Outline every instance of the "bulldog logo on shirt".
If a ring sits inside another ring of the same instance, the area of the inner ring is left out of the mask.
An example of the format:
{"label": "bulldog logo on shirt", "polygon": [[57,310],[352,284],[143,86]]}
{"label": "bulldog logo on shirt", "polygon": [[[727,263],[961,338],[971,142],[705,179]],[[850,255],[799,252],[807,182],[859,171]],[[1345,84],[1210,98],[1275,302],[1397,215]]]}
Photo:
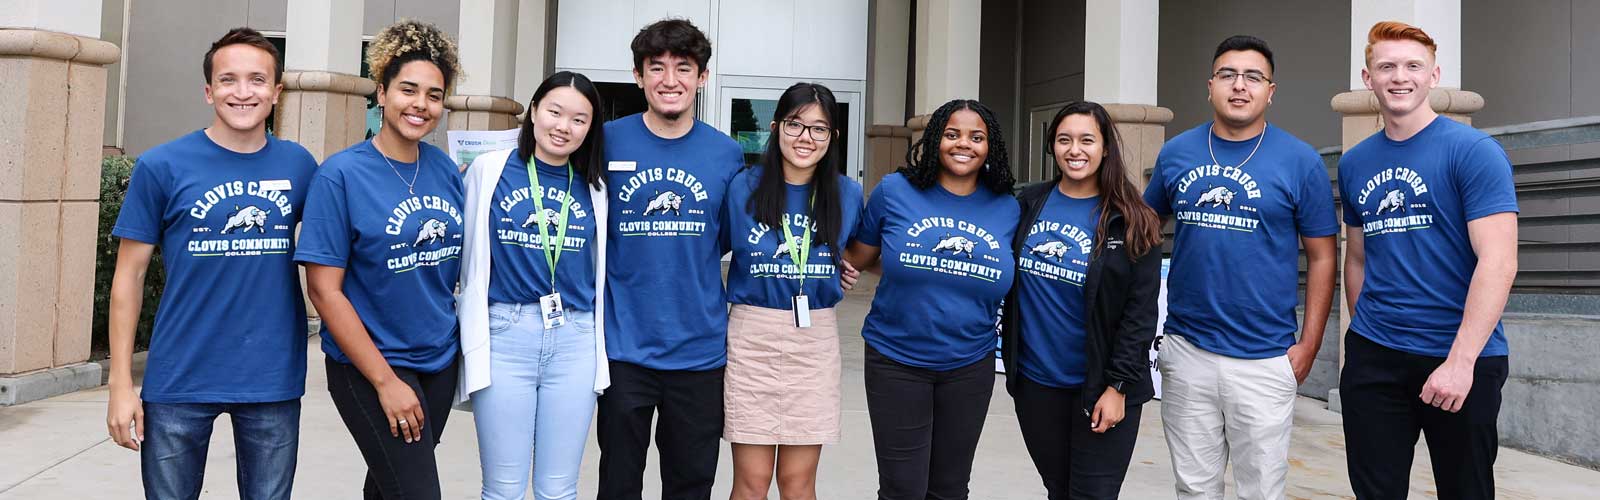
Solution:
{"label": "bulldog logo on shirt", "polygon": [[1215,164],[1204,164],[1183,172],[1177,177],[1176,190],[1171,199],[1175,200],[1174,217],[1178,223],[1209,229],[1226,230],[1253,233],[1261,223],[1255,202],[1263,196],[1262,186],[1251,174],[1235,166],[1223,166]]}
{"label": "bulldog logo on shirt", "polygon": [[248,232],[253,229],[260,234],[264,234],[266,229],[267,212],[259,207],[249,205],[241,208],[236,206],[234,211],[227,215],[226,222],[219,234],[227,234],[231,231],[236,230],[243,232]]}
{"label": "bulldog logo on shirt", "polygon": [[[907,268],[996,282],[1005,276],[1005,269],[1016,265],[1009,252],[1004,251],[998,238],[988,230],[969,221],[951,217],[931,216],[914,222],[903,231],[910,240],[905,243],[897,258],[900,264]],[[934,233],[935,228],[941,232]]]}

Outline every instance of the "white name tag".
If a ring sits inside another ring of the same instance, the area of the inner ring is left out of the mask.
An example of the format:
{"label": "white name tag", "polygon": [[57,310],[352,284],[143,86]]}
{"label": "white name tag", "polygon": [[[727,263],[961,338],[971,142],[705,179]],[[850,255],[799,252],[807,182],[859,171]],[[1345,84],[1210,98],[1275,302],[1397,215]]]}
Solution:
{"label": "white name tag", "polygon": [[796,327],[801,328],[807,328],[811,327],[811,321],[808,297],[802,294],[794,296],[792,301],[794,318]]}
{"label": "white name tag", "polygon": [[608,171],[635,171],[637,166],[635,161],[610,161],[608,164]]}
{"label": "white name tag", "polygon": [[548,331],[559,327],[565,324],[564,311],[561,298],[559,293],[551,293],[551,294],[540,297],[540,309],[544,327]]}
{"label": "white name tag", "polygon": [[287,179],[280,179],[278,180],[263,180],[258,183],[260,189],[274,191],[288,191],[292,189],[291,181]]}

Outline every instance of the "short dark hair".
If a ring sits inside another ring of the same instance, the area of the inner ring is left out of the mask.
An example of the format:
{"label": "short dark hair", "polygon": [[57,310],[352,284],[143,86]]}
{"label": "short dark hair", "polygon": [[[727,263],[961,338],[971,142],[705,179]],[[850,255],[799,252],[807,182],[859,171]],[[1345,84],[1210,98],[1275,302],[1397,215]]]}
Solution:
{"label": "short dark hair", "polygon": [[651,24],[640,30],[630,44],[633,55],[635,72],[642,73],[644,61],[651,57],[669,53],[683,57],[691,58],[696,62],[699,72],[705,72],[712,53],[711,43],[704,33],[689,21],[684,19],[664,19]]}
{"label": "short dark hair", "polygon": [[239,27],[229,31],[211,45],[209,49],[205,54],[202,66],[206,83],[210,84],[212,80],[213,62],[214,54],[223,47],[234,45],[248,45],[265,51],[273,56],[274,62],[274,84],[282,82],[283,66],[283,57],[276,47],[261,33],[249,27]]}
{"label": "short dark hair", "polygon": [[1248,35],[1234,35],[1224,40],[1218,45],[1213,58],[1213,63],[1225,53],[1232,51],[1254,51],[1263,55],[1268,62],[1269,70],[1275,72],[1275,66],[1273,53],[1265,41],[1257,37]]}

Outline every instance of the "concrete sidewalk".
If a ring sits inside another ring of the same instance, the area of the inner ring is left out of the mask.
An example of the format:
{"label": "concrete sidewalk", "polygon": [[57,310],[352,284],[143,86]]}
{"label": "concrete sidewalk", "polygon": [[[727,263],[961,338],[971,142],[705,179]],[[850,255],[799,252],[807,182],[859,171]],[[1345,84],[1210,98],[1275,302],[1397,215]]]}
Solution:
{"label": "concrete sidewalk", "polygon": [[[142,497],[138,455],[112,444],[104,434],[107,391],[104,387],[0,410],[0,499],[125,499]],[[876,487],[876,471],[863,388],[861,322],[868,309],[872,282],[864,279],[863,288],[838,308],[844,357],[843,442],[824,450],[818,485],[819,498],[873,498]],[[308,499],[359,498],[365,466],[328,398],[320,348],[313,338],[309,349],[310,367],[303,407],[301,445],[294,497]],[[1353,498],[1347,480],[1340,415],[1327,411],[1323,402],[1301,398],[1296,411],[1288,494],[1289,498]],[[973,471],[972,496],[977,499],[1039,499],[1045,496],[1021,440],[1012,403],[998,380]],[[1600,473],[1502,447],[1496,471],[1500,499],[1591,499],[1600,488]],[[1145,406],[1139,441],[1123,490],[1123,499],[1173,499],[1172,476],[1159,416],[1159,401]],[[477,498],[480,476],[472,414],[458,411],[452,413],[438,452],[445,499]],[[237,498],[231,426],[225,417],[216,423],[202,498]],[[1425,446],[1417,446],[1411,498],[1436,498]],[[596,489],[598,456],[592,436],[585,460],[579,498],[592,498]],[[713,498],[726,498],[732,474],[725,444]],[[644,498],[659,498],[655,455],[652,451]]]}

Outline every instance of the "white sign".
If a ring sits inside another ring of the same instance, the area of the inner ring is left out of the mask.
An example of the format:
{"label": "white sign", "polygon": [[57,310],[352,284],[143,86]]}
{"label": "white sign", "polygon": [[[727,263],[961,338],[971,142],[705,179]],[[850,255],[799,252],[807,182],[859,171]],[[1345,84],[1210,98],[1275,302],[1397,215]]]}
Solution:
{"label": "white sign", "polygon": [[464,171],[478,155],[486,152],[516,148],[518,140],[520,129],[511,129],[499,131],[477,131],[451,130],[447,132],[448,153],[460,171]]}
{"label": "white sign", "polygon": [[1160,346],[1164,338],[1164,326],[1167,316],[1167,279],[1170,266],[1170,259],[1163,259],[1161,268],[1160,281],[1160,289],[1158,297],[1158,312],[1155,338],[1151,345],[1149,352],[1149,362],[1150,374],[1154,391],[1154,399],[1161,399],[1162,389],[1162,382],[1159,367],[1158,355]]}

